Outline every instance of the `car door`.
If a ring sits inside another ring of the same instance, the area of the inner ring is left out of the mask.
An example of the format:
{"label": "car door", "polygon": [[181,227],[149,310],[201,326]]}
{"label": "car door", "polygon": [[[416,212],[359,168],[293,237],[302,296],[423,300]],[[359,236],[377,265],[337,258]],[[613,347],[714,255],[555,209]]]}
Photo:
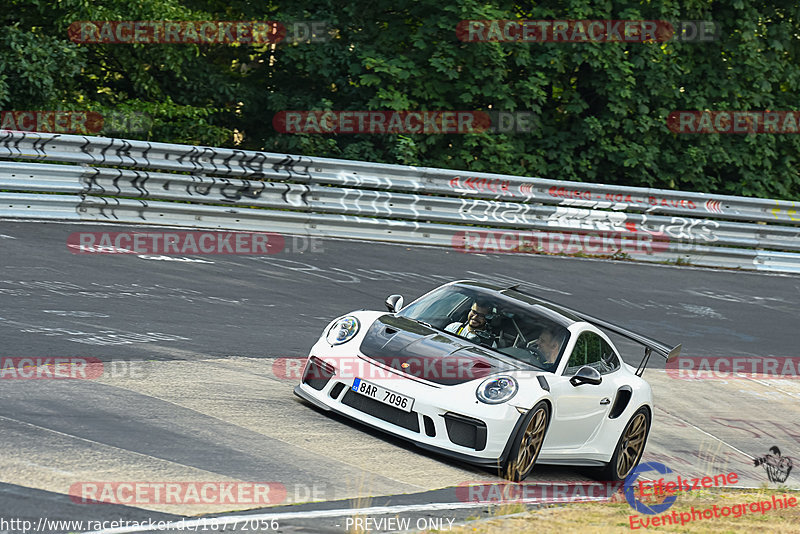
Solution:
{"label": "car door", "polygon": [[[613,373],[619,368],[619,361],[614,352],[605,340],[596,333],[588,330],[579,334],[564,371],[560,376],[554,377],[551,393],[554,399],[554,415],[543,447],[549,449],[567,449],[580,447],[589,440],[608,414],[618,387]],[[568,381],[584,364],[597,369],[602,375],[602,381],[599,385],[589,384],[573,385]]]}

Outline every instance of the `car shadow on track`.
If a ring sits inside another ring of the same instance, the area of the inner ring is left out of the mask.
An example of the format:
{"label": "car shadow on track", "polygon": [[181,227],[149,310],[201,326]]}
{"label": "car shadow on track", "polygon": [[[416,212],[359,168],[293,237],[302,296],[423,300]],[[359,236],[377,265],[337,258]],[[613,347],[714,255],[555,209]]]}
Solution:
{"label": "car shadow on track", "polygon": [[[333,411],[328,411],[302,399],[294,397],[295,402],[313,410],[317,413],[344,425],[357,432],[361,432],[395,446],[411,453],[418,454],[427,458],[433,458],[442,463],[474,474],[477,480],[489,482],[503,481],[504,480],[497,469],[486,468],[458,460],[445,455],[423,449],[404,439],[373,428],[369,425],[355,420]],[[595,469],[587,467],[570,467],[546,465],[537,465],[526,480],[528,482],[557,482],[568,481],[573,482],[582,481],[591,482],[597,480],[597,474]]]}

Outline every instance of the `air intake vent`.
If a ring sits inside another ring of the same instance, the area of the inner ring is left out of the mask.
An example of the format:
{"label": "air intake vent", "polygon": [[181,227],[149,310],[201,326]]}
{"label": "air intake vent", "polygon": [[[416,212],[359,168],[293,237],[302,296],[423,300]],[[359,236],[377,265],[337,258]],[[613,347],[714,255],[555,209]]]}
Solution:
{"label": "air intake vent", "polygon": [[423,417],[425,432],[427,436],[432,437],[436,436],[435,426],[433,420],[429,416],[425,415]]}
{"label": "air intake vent", "polygon": [[337,382],[332,388],[329,393],[329,396],[334,399],[338,399],[338,398],[345,386],[342,382]]}
{"label": "air intake vent", "polygon": [[322,361],[318,358],[311,356],[307,364],[303,376],[303,382],[316,390],[321,391],[335,374],[335,369],[332,365]]}
{"label": "air intake vent", "polygon": [[406,412],[382,403],[348,389],[341,401],[343,403],[365,413],[393,424],[415,432],[419,432],[419,418],[417,412]]}
{"label": "air intake vent", "polygon": [[486,446],[487,432],[486,424],[480,420],[449,412],[444,415],[448,436],[450,441],[458,445],[475,449],[477,451],[483,450]]}

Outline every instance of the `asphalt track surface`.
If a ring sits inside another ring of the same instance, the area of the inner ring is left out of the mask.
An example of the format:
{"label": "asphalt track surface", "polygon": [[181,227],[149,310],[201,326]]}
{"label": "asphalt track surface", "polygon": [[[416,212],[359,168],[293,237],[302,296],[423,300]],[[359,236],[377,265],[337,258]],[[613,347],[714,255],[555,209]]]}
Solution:
{"label": "asphalt track surface", "polygon": [[[282,484],[287,494],[273,502],[280,507],[243,512],[280,514],[280,531],[344,531],[354,508],[397,507],[373,516],[421,518],[462,520],[487,514],[485,507],[468,506],[458,509],[419,508],[427,503],[464,503],[453,487],[468,481],[497,481],[494,473],[439,457],[345,419],[320,412],[291,394],[297,380],[275,374],[276,359],[304,357],[328,320],[354,309],[382,309],[385,296],[398,292],[410,300],[446,281],[465,278],[522,284],[529,291],[671,343],[683,343],[685,356],[797,356],[797,313],[800,308],[799,277],[530,255],[472,255],[446,249],[336,240],[319,241],[313,253],[304,237],[295,240],[295,249],[267,256],[140,257],[133,255],[73,254],[65,243],[70,232],[121,230],[115,227],[0,221],[0,345],[3,357],[89,357],[107,362],[102,376],[91,380],[0,380],[2,454],[0,458],[0,520],[170,520],[254,508],[249,506],[183,504],[92,505],[73,502],[68,495],[74,483],[96,481],[268,481]],[[785,455],[800,458],[800,387],[797,380],[677,380],[665,374],[663,361],[654,357],[645,375],[653,386],[657,409],[643,461],[660,461],[688,477],[736,471],[743,487],[767,484],[765,472],[752,461],[777,445]],[[541,466],[528,481],[589,481],[582,470]],[[620,341],[623,359],[636,365],[640,349]],[[800,459],[785,485],[800,487]],[[22,532],[1,524],[0,532]]]}

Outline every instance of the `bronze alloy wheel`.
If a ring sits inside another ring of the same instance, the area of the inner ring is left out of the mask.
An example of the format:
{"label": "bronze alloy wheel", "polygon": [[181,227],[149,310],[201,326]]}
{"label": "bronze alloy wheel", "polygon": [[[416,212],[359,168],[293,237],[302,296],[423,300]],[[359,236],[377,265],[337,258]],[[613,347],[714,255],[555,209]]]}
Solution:
{"label": "bronze alloy wheel", "polygon": [[619,452],[617,456],[616,467],[616,473],[619,480],[624,479],[638,462],[642,455],[646,440],[648,428],[648,423],[646,415],[639,411],[630,421],[621,439]]}
{"label": "bronze alloy wheel", "polygon": [[516,449],[516,454],[512,457],[515,459],[508,464],[508,478],[517,481],[523,480],[532,470],[541,449],[547,431],[549,413],[546,404],[540,403],[535,407],[522,436],[521,440]]}

